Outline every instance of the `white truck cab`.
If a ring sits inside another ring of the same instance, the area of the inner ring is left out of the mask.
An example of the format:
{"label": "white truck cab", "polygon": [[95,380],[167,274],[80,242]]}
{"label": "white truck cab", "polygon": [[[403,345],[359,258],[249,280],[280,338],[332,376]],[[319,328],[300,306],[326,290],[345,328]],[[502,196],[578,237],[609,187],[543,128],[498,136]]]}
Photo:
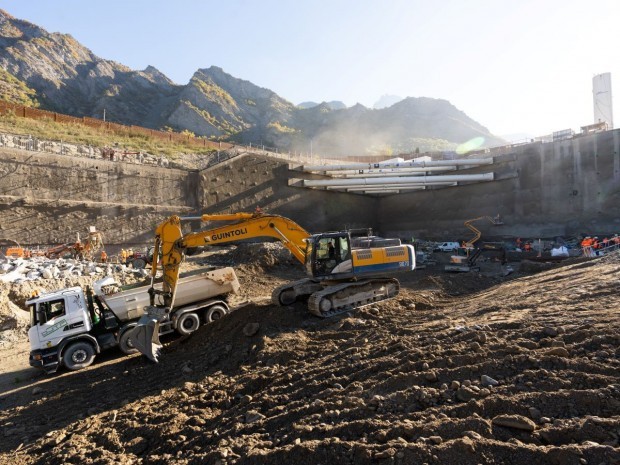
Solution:
{"label": "white truck cab", "polygon": [[103,346],[114,345],[113,337],[103,341],[99,341],[90,333],[94,325],[93,320],[94,316],[89,310],[83,290],[78,286],[43,294],[27,301],[26,304],[30,312],[31,324],[28,333],[31,348],[30,361],[31,366],[40,367],[49,372],[56,371],[61,360],[70,369],[75,370],[89,365]]}
{"label": "white truck cab", "polygon": [[53,346],[58,344],[59,340],[74,333],[80,333],[84,331],[90,331],[92,324],[81,288],[73,287],[65,290],[44,295],[26,302],[30,310],[31,326],[28,334],[33,349]]}

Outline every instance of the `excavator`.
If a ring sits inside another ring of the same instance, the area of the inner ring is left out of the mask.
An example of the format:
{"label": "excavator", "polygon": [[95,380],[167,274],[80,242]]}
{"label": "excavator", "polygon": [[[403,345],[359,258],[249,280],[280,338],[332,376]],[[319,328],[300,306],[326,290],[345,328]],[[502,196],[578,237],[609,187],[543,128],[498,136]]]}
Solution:
{"label": "excavator", "polygon": [[463,246],[458,249],[458,254],[450,256],[450,263],[444,267],[445,271],[456,272],[467,272],[480,269],[476,267],[476,263],[481,254],[490,252],[495,253],[499,253],[502,265],[506,263],[506,254],[502,243],[491,243],[489,242],[476,245],[482,235],[481,231],[472,224],[480,220],[486,220],[495,225],[503,225],[499,214],[494,217],[488,216],[482,216],[464,221],[464,225],[474,233],[474,238],[463,242]]}
{"label": "excavator", "polygon": [[[172,216],[160,224],[155,230],[154,256],[161,254],[161,262],[153,264],[151,272],[150,306],[141,318],[130,336],[134,346],[151,360],[156,362],[161,348],[158,333],[160,323],[166,321],[174,303],[181,264],[187,251],[195,248],[258,238],[272,238],[280,241],[305,268],[307,278],[291,282],[277,287],[272,294],[273,303],[280,306],[291,305],[299,299],[308,297],[308,310],[314,315],[324,318],[395,297],[399,292],[400,285],[397,279],[384,276],[389,273],[415,270],[415,251],[412,245],[401,245],[398,239],[376,246],[369,244],[360,247],[352,239],[350,231],[311,234],[293,221],[285,217],[258,211],[254,213],[213,214],[183,218]],[[194,220],[224,222],[228,224],[210,229],[182,234],[182,220]],[[160,266],[163,273],[161,291],[154,287],[155,278]]]}

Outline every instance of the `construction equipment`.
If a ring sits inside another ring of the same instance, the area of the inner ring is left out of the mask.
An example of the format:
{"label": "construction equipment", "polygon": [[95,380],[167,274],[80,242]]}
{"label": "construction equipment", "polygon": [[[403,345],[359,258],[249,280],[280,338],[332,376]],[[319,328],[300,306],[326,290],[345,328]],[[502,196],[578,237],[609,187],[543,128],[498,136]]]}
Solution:
{"label": "construction equipment", "polygon": [[[390,245],[353,247],[350,231],[333,232],[312,235],[293,221],[287,218],[258,211],[254,213],[237,213],[185,218],[172,216],[157,227],[153,256],[161,253],[161,268],[163,272],[163,291],[151,289],[152,300],[158,295],[163,297],[163,305],[153,305],[138,323],[131,336],[135,347],[152,360],[156,362],[161,345],[158,336],[158,325],[167,320],[170,309],[174,309],[179,269],[187,249],[257,238],[274,238],[280,241],[305,268],[307,278],[279,286],[272,292],[272,301],[277,305],[291,305],[299,298],[308,297],[308,310],[318,317],[327,317],[395,297],[400,287],[398,280],[384,277],[388,272],[409,271],[415,269],[415,251],[412,245],[401,245],[399,240],[391,240]],[[181,226],[181,220],[226,221],[234,223],[211,229],[183,234]],[[152,283],[159,267],[155,263],[152,267]]]}
{"label": "construction equipment", "polygon": [[484,246],[480,248],[476,248],[475,244],[481,238],[482,234],[480,230],[473,225],[474,222],[485,219],[492,223],[494,225],[503,225],[499,215],[499,214],[494,217],[486,216],[482,216],[465,221],[464,225],[474,233],[474,237],[468,241],[464,241],[462,247],[460,247],[456,250],[457,254],[450,257],[450,265],[445,266],[445,271],[459,271],[466,272],[473,268],[472,259],[474,264],[481,252],[486,250]]}
{"label": "construction equipment", "polygon": [[71,254],[73,258],[94,260],[96,254],[103,246],[103,237],[101,233],[96,231],[95,226],[90,226],[90,230],[86,242],[81,242],[79,233],[78,232],[76,242],[71,242],[47,248],[39,253],[39,255],[43,255],[48,258],[57,258],[62,257],[67,254]]}
{"label": "construction equipment", "polygon": [[67,243],[45,249],[42,253],[45,257],[50,258],[58,258],[70,253],[73,256],[75,256],[75,247],[76,243]]}
{"label": "construction equipment", "polygon": [[[144,312],[144,308],[151,305],[150,285],[127,286],[122,291],[111,276],[94,283],[93,288],[71,287],[39,295],[25,302],[31,317],[31,326],[28,333],[31,348],[29,364],[51,373],[64,366],[71,370],[76,370],[89,366],[97,354],[106,349],[118,346],[125,354],[136,353],[130,337],[130,332]],[[184,336],[198,329],[201,324],[211,322],[222,317],[230,311],[227,301],[227,296],[238,291],[240,285],[232,267],[206,271],[181,278],[178,282],[176,305],[168,320],[158,328],[160,336],[174,331]]]}
{"label": "construction equipment", "polygon": [[134,251],[125,258],[124,264],[130,265],[135,269],[144,269],[148,263],[148,265],[152,265],[153,255],[153,246],[146,248],[146,251]]}
{"label": "construction equipment", "polygon": [[94,226],[91,226],[89,232],[88,237],[84,244],[80,241],[80,237],[78,232],[77,241],[74,246],[75,254],[77,258],[81,259],[94,260],[95,255],[98,251],[103,248],[103,237],[101,233],[96,231]]}
{"label": "construction equipment", "polygon": [[494,217],[486,216],[482,216],[472,219],[465,221],[464,225],[471,230],[475,234],[473,238],[468,241],[465,241],[464,248],[473,248],[476,242],[480,239],[482,234],[480,230],[473,225],[474,222],[485,219],[489,221],[494,225],[501,225],[505,224],[501,220],[499,214]]}
{"label": "construction equipment", "polygon": [[28,258],[30,255],[30,250],[26,248],[20,246],[20,244],[16,241],[8,239],[10,242],[14,242],[16,246],[7,247],[4,254],[7,258]]}
{"label": "construction equipment", "polygon": [[[468,249],[462,248],[458,250],[462,253],[465,253],[465,255],[452,256],[450,264],[445,266],[444,271],[459,272],[480,271],[480,267],[476,266],[476,262],[483,253],[495,253],[499,255],[499,259],[502,265],[506,264],[506,251],[503,243],[486,242],[488,243],[482,243],[480,246],[473,249]],[[456,258],[459,260],[454,260]]]}

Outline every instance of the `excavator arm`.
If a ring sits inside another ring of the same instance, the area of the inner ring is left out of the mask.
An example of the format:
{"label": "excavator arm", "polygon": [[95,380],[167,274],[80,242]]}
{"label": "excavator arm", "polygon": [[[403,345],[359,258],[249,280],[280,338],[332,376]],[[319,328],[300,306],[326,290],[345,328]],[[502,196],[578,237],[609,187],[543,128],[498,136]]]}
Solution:
{"label": "excavator arm", "polygon": [[[290,219],[277,215],[258,213],[236,213],[234,214],[206,214],[199,217],[184,217],[172,216],[160,224],[156,229],[153,256],[157,258],[161,252],[161,267],[163,274],[162,291],[155,289],[154,283],[158,268],[156,259],[154,259],[151,273],[150,308],[140,320],[133,331],[131,338],[136,348],[152,360],[156,361],[161,344],[158,337],[159,323],[165,319],[174,307],[174,301],[180,273],[180,267],[187,249],[209,245],[214,245],[247,239],[270,237],[281,241],[299,262],[304,263],[307,245],[305,241],[311,236],[307,231]],[[211,229],[183,234],[182,227],[182,220],[221,221],[232,221],[233,223]],[[163,306],[155,303],[157,294],[163,298]]]}
{"label": "excavator arm", "polygon": [[[258,213],[237,213],[235,214],[206,214],[199,217],[191,217],[181,218],[177,216],[172,216],[157,227],[154,252],[154,257],[161,252],[161,264],[164,282],[162,292],[164,296],[164,306],[172,308],[174,304],[174,296],[179,276],[179,269],[184,257],[185,251],[189,248],[201,247],[220,244],[247,239],[270,237],[279,240],[292,254],[299,261],[303,264],[305,260],[306,245],[305,240],[311,236],[307,231],[290,219],[277,215],[270,215]],[[202,231],[183,234],[181,224],[183,220],[198,220],[205,222],[212,221],[234,221],[234,223]],[[154,279],[157,272],[157,266],[152,266],[152,278]],[[153,299],[150,305],[155,305]]]}
{"label": "excavator arm", "polygon": [[474,222],[485,219],[495,225],[502,225],[502,223],[499,214],[494,217],[486,216],[482,216],[472,219],[465,221],[464,225],[468,228],[475,234],[473,238],[465,242],[465,248],[473,248],[475,243],[480,239],[482,234],[480,230],[473,225]]}

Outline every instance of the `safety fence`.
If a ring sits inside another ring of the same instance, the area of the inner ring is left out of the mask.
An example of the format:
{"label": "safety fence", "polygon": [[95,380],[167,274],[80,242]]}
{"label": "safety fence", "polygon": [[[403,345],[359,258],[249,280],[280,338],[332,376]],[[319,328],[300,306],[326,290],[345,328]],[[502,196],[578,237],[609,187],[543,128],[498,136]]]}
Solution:
{"label": "safety fence", "polygon": [[605,242],[601,242],[597,244],[582,246],[581,249],[583,256],[592,258],[605,255],[615,251],[620,250],[620,239],[613,238]]}
{"label": "safety fence", "polygon": [[184,143],[196,147],[210,148],[216,150],[225,150],[232,147],[232,144],[222,142],[212,141],[205,138],[196,137],[190,134],[185,134],[174,132],[159,131],[139,126],[131,125],[130,126],[89,117],[77,117],[25,106],[4,101],[0,101],[0,114],[5,115],[10,114],[20,117],[38,120],[45,119],[56,122],[81,125],[93,128],[113,134],[124,135],[141,135],[156,138],[165,141]]}

